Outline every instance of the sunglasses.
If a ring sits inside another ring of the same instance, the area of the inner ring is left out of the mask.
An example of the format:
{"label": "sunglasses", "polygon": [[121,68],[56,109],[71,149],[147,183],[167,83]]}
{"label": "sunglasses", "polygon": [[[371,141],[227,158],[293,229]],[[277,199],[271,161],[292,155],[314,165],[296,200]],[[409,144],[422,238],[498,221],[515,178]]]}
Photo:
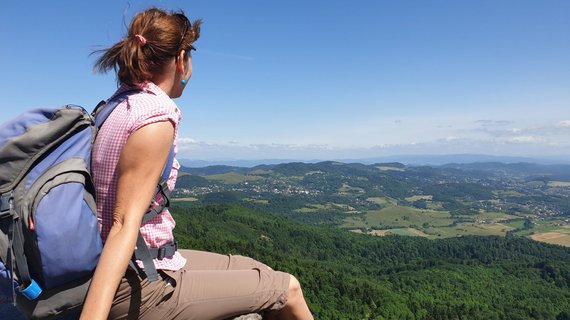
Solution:
{"label": "sunglasses", "polygon": [[[176,13],[175,16],[184,21],[184,27],[183,31],[182,36],[177,46],[179,52],[180,50],[181,52],[181,47],[183,43],[184,39],[189,28],[191,28],[191,24],[187,17],[183,14],[179,13]],[[191,45],[189,45],[189,47],[185,49],[188,53],[192,50],[197,50]]]}

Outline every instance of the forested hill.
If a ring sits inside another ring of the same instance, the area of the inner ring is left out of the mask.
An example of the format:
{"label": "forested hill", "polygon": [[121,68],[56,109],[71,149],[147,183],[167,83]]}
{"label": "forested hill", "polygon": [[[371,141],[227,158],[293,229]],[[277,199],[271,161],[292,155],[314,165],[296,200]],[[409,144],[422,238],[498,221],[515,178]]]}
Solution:
{"label": "forested hill", "polygon": [[415,168],[419,172],[427,168],[431,168],[439,172],[444,172],[450,169],[475,172],[496,172],[501,171],[516,175],[521,174],[531,175],[539,173],[556,178],[559,175],[569,175],[570,165],[565,164],[549,165],[522,162],[518,163],[485,162],[463,163],[451,163],[443,165],[433,166],[407,166],[398,162],[369,164],[353,163],[347,163],[332,161],[324,161],[315,163],[294,162],[268,165],[259,165],[252,167],[245,167],[221,165],[217,165],[202,167],[182,167],[181,171],[197,175],[202,175],[221,174],[230,172],[251,173],[260,170],[272,170],[279,173],[298,176],[313,171],[319,171],[343,173],[354,175],[360,174],[364,172],[373,173],[377,173],[379,167],[391,168],[410,169]]}
{"label": "forested hill", "polygon": [[275,268],[293,273],[301,280],[308,301],[316,319],[570,319],[570,248],[544,244],[523,238],[484,237],[470,236],[437,240],[401,236],[373,237],[344,232],[330,226],[304,224],[283,217],[254,211],[238,205],[226,206],[191,206],[176,204],[172,210],[177,221],[176,235],[182,247],[251,256],[264,262]]}

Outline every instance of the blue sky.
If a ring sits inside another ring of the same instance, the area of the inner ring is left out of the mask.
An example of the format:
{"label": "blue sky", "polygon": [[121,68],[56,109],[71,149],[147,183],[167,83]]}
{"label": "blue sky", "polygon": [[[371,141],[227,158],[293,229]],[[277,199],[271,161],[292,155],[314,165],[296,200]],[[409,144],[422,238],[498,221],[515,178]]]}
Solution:
{"label": "blue sky", "polygon": [[423,1],[350,1],[346,0],[332,1],[209,1],[9,1],[3,3],[0,13],[0,28],[3,32],[0,53],[2,99],[0,103],[0,121],[4,121],[29,108],[74,103],[90,109],[100,100],[108,97],[117,88],[113,75],[97,75],[91,70],[95,57],[88,55],[95,49],[112,45],[125,34],[125,23],[138,11],[151,6],[184,10],[190,18],[203,18],[202,38],[195,44],[198,50],[193,56],[194,74],[182,98],[176,100],[184,115],[180,129],[181,157],[188,159],[333,159],[375,157],[403,154],[442,154],[475,153],[531,157],[570,156],[570,1],[539,0]]}

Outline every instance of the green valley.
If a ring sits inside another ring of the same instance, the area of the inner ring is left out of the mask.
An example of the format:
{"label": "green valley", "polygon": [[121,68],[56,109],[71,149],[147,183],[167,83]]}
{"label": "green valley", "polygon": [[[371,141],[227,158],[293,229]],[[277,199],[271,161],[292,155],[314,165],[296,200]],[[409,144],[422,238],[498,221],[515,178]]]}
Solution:
{"label": "green valley", "polygon": [[195,199],[194,205],[238,203],[250,208],[282,215],[302,221],[320,224],[329,224],[358,233],[377,235],[395,234],[426,237],[432,239],[474,235],[521,236],[541,241],[570,246],[570,165],[540,165],[525,163],[505,164],[499,163],[452,164],[441,166],[408,166],[398,163],[382,163],[370,165],[327,161],[318,163],[288,163],[276,165],[264,165],[252,168],[217,166],[202,168],[183,168],[175,192],[175,197]]}

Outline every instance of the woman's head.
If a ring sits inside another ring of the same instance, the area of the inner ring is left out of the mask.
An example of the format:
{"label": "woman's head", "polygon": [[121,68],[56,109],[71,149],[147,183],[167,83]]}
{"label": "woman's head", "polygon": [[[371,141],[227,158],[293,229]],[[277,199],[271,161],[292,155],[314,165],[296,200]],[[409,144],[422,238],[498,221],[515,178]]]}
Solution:
{"label": "woman's head", "polygon": [[192,43],[199,39],[201,20],[197,20],[191,23],[182,12],[170,12],[155,8],[151,8],[139,13],[132,19],[127,36],[110,48],[105,50],[99,50],[102,54],[95,63],[95,69],[100,72],[105,72],[113,68],[117,73],[118,81],[122,84],[127,84],[131,85],[154,79],[164,73],[166,68],[174,61],[179,60],[183,51],[186,53],[182,57],[189,55],[191,50],[195,50]]}

